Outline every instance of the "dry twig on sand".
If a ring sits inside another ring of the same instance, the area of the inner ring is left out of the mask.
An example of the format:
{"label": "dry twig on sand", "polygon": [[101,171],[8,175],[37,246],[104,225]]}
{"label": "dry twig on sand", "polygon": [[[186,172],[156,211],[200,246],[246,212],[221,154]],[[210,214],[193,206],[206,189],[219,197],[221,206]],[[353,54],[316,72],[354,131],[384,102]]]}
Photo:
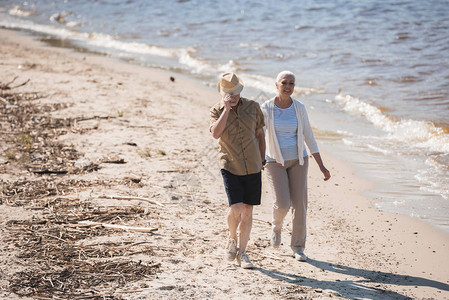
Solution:
{"label": "dry twig on sand", "polygon": [[158,230],[158,228],[142,227],[138,227],[123,225],[110,224],[97,222],[86,221],[82,221],[77,224],[77,225],[86,226],[101,226],[105,228],[116,229],[128,231],[143,232],[150,233]]}
{"label": "dry twig on sand", "polygon": [[146,198],[138,197],[131,196],[131,197],[124,196],[110,195],[102,195],[98,198],[110,199],[121,200],[126,200],[130,201],[133,200],[137,200],[146,202],[157,205],[162,207],[165,206],[161,203],[157,201]]}
{"label": "dry twig on sand", "polygon": [[12,81],[9,82],[5,84],[1,83],[0,84],[0,90],[7,90],[14,89],[18,87],[26,85],[30,80],[31,79],[29,79],[22,83],[12,87],[9,86],[19,77],[17,76],[15,76]]}

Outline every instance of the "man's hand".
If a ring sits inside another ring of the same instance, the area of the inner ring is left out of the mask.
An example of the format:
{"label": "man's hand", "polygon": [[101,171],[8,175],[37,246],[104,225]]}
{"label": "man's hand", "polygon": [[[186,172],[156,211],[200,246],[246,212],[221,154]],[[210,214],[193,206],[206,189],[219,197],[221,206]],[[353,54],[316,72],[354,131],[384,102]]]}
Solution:
{"label": "man's hand", "polygon": [[222,99],[223,99],[224,105],[224,109],[226,110],[230,110],[231,108],[231,104],[232,96],[229,94],[225,94]]}

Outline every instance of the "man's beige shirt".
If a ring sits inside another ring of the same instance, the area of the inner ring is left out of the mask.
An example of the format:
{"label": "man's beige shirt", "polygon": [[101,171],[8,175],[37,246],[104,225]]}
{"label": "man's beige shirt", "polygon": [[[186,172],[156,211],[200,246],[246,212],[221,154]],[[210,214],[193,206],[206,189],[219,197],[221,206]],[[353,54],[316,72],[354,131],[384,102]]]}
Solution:
{"label": "man's beige shirt", "polygon": [[[229,113],[225,129],[219,139],[220,153],[220,167],[235,175],[243,175],[254,174],[260,172],[262,167],[262,160],[259,148],[259,144],[256,135],[256,130],[265,127],[263,114],[258,103],[252,100],[244,98],[240,98],[238,107],[236,113],[233,108]],[[213,106],[210,111],[210,127],[215,123],[223,112],[225,104],[221,101]]]}

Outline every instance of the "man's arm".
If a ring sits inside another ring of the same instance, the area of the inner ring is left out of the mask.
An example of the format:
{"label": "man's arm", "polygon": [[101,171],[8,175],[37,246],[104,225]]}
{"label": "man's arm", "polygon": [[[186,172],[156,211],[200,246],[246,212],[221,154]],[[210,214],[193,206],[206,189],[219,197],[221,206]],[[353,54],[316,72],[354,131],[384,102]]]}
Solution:
{"label": "man's arm", "polygon": [[214,138],[216,139],[220,138],[226,127],[228,116],[231,110],[231,103],[230,101],[231,99],[229,95],[225,95],[223,98],[224,104],[224,109],[222,113],[215,123],[214,122],[210,128],[210,130]]}
{"label": "man's arm", "polygon": [[225,108],[220,116],[215,123],[214,122],[210,128],[210,130],[214,138],[216,139],[220,138],[226,127],[226,125],[230,109],[229,110]]}
{"label": "man's arm", "polygon": [[265,159],[265,153],[266,147],[265,140],[265,136],[263,128],[260,128],[256,130],[256,137],[258,140],[259,149],[262,161],[266,160]]}

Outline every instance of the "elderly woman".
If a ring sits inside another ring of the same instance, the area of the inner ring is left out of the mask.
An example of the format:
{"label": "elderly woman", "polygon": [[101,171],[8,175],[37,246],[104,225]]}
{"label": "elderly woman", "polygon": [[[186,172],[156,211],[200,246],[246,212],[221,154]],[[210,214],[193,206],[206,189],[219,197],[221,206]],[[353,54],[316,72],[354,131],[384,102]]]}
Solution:
{"label": "elderly woman", "polygon": [[265,119],[266,157],[266,171],[269,183],[272,187],[275,197],[275,202],[273,208],[273,215],[271,243],[274,247],[279,247],[281,240],[281,231],[284,219],[291,206],[292,209],[292,230],[290,246],[293,251],[293,256],[300,261],[308,259],[304,253],[306,237],[307,190],[308,155],[305,146],[306,144],[324,176],[326,182],[331,176],[323,163],[314,137],[305,106],[300,102],[292,98],[295,86],[295,75],[287,70],[279,73],[276,80],[277,96],[265,102],[261,107]]}

